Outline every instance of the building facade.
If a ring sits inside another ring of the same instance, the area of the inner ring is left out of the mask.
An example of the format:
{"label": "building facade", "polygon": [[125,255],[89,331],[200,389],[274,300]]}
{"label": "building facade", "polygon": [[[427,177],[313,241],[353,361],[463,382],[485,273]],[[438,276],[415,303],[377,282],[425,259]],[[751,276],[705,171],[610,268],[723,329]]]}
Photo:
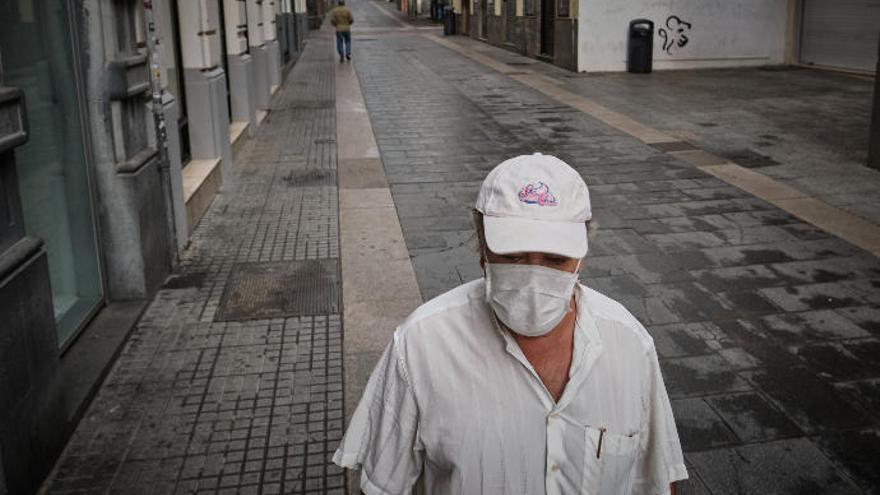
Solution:
{"label": "building facade", "polygon": [[825,67],[869,74],[873,72],[880,19],[880,0],[454,0],[458,32],[525,55],[545,60],[574,71],[625,71],[627,66],[627,43],[629,22],[636,19],[647,19],[653,23],[653,65],[655,69],[686,69],[790,64]]}
{"label": "building facade", "polygon": [[[0,494],[34,493],[50,470],[96,386],[111,363],[119,345],[92,348],[101,316],[127,307],[132,322],[172,270],[178,253],[234,165],[236,146],[253,133],[268,111],[270,98],[305,44],[307,23],[306,0],[17,0],[0,3],[0,219],[0,341]],[[157,72],[150,67],[151,26],[155,28]],[[117,328],[114,342],[121,343],[128,328]],[[93,375],[76,375],[86,368],[96,370]],[[157,123],[164,120],[166,132],[157,132]]]}

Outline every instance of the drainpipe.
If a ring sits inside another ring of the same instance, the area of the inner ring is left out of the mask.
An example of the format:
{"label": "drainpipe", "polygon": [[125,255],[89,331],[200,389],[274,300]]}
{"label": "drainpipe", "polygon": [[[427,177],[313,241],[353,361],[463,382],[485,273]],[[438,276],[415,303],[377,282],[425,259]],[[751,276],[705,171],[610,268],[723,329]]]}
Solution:
{"label": "drainpipe", "polygon": [[156,143],[159,155],[159,165],[160,179],[165,206],[166,228],[167,237],[166,242],[167,256],[172,273],[178,266],[177,237],[175,222],[174,200],[173,196],[170,173],[170,163],[167,146],[167,129],[164,115],[163,94],[161,83],[161,67],[157,43],[157,35],[152,0],[143,0],[145,16],[147,45],[151,74],[151,85],[152,109],[156,130]]}

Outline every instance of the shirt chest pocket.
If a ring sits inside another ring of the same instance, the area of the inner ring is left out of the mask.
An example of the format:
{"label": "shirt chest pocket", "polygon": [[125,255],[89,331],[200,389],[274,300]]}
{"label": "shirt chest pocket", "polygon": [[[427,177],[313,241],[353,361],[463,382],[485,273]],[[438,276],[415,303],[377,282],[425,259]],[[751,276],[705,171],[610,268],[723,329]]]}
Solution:
{"label": "shirt chest pocket", "polygon": [[631,492],[639,449],[639,433],[628,435],[614,433],[604,428],[589,427],[585,427],[585,449],[584,470],[582,486],[582,493],[586,494],[611,495],[625,495]]}

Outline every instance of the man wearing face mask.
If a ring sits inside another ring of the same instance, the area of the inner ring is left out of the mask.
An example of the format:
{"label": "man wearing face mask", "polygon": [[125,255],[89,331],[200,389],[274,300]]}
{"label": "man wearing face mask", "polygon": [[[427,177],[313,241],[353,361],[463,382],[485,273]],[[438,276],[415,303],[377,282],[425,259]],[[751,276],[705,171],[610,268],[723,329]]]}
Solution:
{"label": "man wearing face mask", "polygon": [[677,432],[652,339],[640,323],[620,304],[578,283],[578,272],[588,251],[588,224],[592,218],[588,188],[578,173],[558,158],[537,154],[510,158],[491,171],[480,188],[475,213],[484,278],[463,285],[422,305],[399,326],[373,373],[333,462],[348,468],[362,467],[360,489],[368,495],[419,493],[436,494],[669,494],[674,481],[687,478]]}

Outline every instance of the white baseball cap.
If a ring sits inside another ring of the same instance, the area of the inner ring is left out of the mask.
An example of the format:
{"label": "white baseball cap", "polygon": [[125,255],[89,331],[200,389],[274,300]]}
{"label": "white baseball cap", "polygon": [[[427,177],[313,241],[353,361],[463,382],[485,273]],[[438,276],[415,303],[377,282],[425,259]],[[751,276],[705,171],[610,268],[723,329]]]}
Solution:
{"label": "white baseball cap", "polygon": [[578,172],[557,157],[536,153],[532,155],[522,155],[504,161],[491,171],[482,184],[475,207],[483,215],[484,233],[488,249],[497,254],[507,254],[523,252],[537,252],[560,255],[571,258],[583,258],[588,250],[587,232],[585,222],[592,218],[589,192],[586,184]]}

